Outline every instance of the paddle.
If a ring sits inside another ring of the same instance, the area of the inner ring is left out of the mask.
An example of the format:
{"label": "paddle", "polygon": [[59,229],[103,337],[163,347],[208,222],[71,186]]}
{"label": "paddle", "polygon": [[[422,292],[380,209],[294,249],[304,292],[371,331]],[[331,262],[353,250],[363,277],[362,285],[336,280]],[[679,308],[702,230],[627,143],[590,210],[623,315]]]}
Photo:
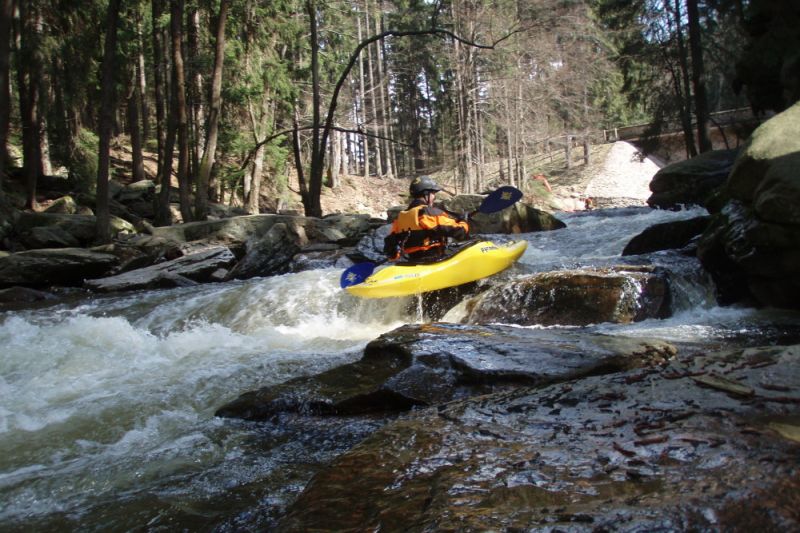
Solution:
{"label": "paddle", "polygon": [[[468,218],[477,213],[489,214],[501,211],[517,202],[524,195],[520,190],[512,186],[502,186],[485,197],[478,209],[468,214]],[[344,288],[361,283],[369,277],[377,266],[386,262],[388,259],[377,263],[367,262],[355,264],[344,271],[340,278],[340,287]]]}

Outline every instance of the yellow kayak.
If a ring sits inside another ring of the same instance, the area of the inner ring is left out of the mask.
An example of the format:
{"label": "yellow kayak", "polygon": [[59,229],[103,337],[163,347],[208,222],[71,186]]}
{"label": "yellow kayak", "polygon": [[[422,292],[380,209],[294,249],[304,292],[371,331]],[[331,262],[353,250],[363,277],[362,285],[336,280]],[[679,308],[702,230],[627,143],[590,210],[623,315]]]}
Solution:
{"label": "yellow kayak", "polygon": [[527,246],[527,240],[498,244],[488,241],[481,241],[468,245],[451,256],[441,261],[432,263],[397,263],[378,270],[361,283],[346,288],[351,294],[365,298],[381,298],[411,295],[455,286],[474,281],[493,275],[507,268],[523,254]]}

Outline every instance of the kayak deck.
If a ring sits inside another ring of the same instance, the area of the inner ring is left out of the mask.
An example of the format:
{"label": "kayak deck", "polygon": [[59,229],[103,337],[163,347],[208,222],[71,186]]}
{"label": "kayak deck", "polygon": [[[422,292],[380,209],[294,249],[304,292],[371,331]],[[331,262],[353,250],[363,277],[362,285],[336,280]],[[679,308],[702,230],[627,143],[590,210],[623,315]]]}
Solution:
{"label": "kayak deck", "polygon": [[397,263],[377,270],[363,282],[346,288],[351,294],[364,298],[381,298],[403,296],[431,291],[464,284],[493,275],[507,268],[523,254],[527,247],[527,241],[515,241],[499,244],[489,241],[480,241],[462,248],[454,255],[441,261],[430,263]]}

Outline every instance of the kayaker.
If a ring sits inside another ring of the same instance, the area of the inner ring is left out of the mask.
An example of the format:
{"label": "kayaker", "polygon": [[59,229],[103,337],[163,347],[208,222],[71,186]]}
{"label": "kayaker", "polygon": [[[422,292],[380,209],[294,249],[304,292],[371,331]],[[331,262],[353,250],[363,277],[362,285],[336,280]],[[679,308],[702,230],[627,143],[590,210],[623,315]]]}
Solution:
{"label": "kayaker", "polygon": [[436,193],[443,189],[429,176],[420,176],[411,182],[409,192],[413,199],[405,211],[401,211],[393,223],[391,231],[384,241],[384,251],[391,260],[396,260],[402,257],[417,261],[444,256],[447,239],[464,240],[469,236],[469,226],[466,216],[454,217],[441,209],[434,207]]}

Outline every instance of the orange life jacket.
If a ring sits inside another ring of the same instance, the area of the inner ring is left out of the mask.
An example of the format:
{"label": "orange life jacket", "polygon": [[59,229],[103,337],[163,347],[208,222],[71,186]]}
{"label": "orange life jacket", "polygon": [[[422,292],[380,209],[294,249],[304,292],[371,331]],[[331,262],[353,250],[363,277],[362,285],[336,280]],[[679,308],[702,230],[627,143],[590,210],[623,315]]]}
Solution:
{"label": "orange life jacket", "polygon": [[456,233],[466,235],[469,231],[469,227],[466,221],[457,221],[438,208],[430,208],[425,205],[419,205],[399,213],[392,226],[392,233],[400,236],[400,244],[403,253],[410,255],[435,249],[439,249],[443,252],[447,242],[447,235]]}

